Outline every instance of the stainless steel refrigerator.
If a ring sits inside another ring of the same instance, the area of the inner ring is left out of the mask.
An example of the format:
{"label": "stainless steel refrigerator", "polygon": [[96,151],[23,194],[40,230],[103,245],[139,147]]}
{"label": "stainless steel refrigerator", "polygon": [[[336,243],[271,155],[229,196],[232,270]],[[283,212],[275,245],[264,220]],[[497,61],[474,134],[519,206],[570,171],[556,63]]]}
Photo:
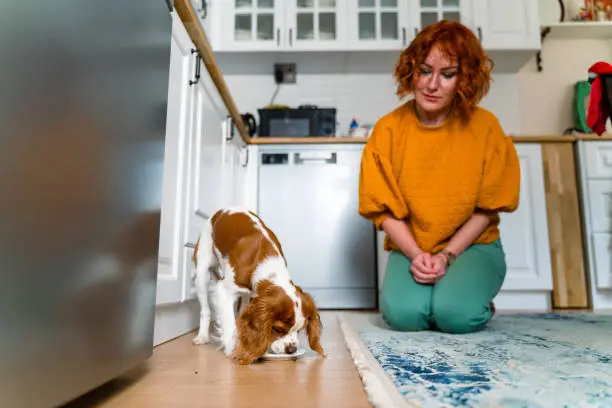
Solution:
{"label": "stainless steel refrigerator", "polygon": [[152,354],[164,142],[171,32],[170,4],[163,0],[49,0],[8,1],[0,1],[0,407],[51,407],[60,405],[94,388],[146,360]]}

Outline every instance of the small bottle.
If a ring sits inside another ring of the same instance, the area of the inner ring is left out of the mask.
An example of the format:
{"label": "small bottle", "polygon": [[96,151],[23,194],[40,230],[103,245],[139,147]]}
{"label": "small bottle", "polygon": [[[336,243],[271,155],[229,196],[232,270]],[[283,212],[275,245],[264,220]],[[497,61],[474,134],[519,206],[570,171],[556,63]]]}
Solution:
{"label": "small bottle", "polygon": [[353,118],[350,124],[348,133],[348,137],[352,137],[355,131],[359,126],[355,118]]}

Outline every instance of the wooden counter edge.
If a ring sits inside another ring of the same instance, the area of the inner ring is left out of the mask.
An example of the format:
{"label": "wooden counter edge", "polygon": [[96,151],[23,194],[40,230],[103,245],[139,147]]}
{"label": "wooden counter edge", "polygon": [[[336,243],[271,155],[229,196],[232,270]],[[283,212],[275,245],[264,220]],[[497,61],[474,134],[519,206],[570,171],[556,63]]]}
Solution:
{"label": "wooden counter edge", "polygon": [[595,134],[585,134],[581,135],[577,135],[575,136],[576,140],[581,141],[611,141],[612,139],[612,134],[604,134],[601,136],[599,136]]}
{"label": "wooden counter edge", "polygon": [[215,59],[212,49],[201,24],[189,0],[174,0],[174,7],[188,34],[199,52],[202,61],[205,66],[222,98],[225,105],[241,137],[246,144],[250,144],[250,138],[242,120],[240,113],[237,107]]}
{"label": "wooden counter edge", "polygon": [[[337,137],[261,137],[249,138],[249,144],[261,145],[274,144],[319,144],[338,143],[342,144],[349,143],[366,143],[368,139],[361,137],[346,137],[341,136]],[[510,136],[514,143],[570,143],[576,140],[574,136]]]}
{"label": "wooden counter edge", "polygon": [[576,140],[573,135],[563,136],[552,135],[550,136],[510,136],[514,143],[570,143]]}
{"label": "wooden counter edge", "polygon": [[250,144],[259,144],[263,145],[268,144],[318,144],[341,143],[347,144],[348,143],[359,143],[363,144],[367,142],[368,138],[358,137],[256,137],[254,138],[250,138]]}

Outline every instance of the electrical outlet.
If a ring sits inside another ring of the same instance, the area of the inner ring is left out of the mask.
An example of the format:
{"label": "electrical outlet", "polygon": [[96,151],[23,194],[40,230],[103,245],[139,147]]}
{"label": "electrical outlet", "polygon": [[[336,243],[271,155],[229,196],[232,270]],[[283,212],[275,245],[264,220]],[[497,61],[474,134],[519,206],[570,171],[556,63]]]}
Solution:
{"label": "electrical outlet", "polygon": [[274,66],[274,72],[275,82],[278,84],[284,83],[285,84],[289,83],[292,84],[296,83],[296,63],[275,63]]}

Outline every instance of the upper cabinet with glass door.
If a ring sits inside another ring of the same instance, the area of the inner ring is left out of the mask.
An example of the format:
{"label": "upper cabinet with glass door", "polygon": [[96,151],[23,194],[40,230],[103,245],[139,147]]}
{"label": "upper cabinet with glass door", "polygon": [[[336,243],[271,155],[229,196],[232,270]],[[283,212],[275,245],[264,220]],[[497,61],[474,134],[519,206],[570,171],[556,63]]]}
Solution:
{"label": "upper cabinet with glass door", "polygon": [[408,46],[422,28],[441,20],[459,21],[471,28],[471,13],[473,0],[351,0],[349,8],[349,48],[356,50],[400,50]]}
{"label": "upper cabinet with glass door", "polygon": [[346,50],[346,0],[218,0],[220,4],[219,13],[216,14],[219,27],[220,38],[215,42],[217,51],[328,50]]}
{"label": "upper cabinet with glass door", "polygon": [[473,0],[410,0],[411,12],[411,16],[413,25],[414,35],[423,28],[439,21],[444,20],[460,22],[465,25],[474,30],[471,17],[472,15],[472,4]]}
{"label": "upper cabinet with glass door", "polygon": [[285,44],[285,48],[291,50],[346,50],[346,6],[347,0],[282,0],[286,7],[284,16],[288,42]]}
{"label": "upper cabinet with glass door", "polygon": [[472,30],[481,40],[486,50],[508,49],[531,50],[540,48],[538,10],[535,0],[207,0],[211,12],[207,15],[215,19],[211,35],[214,51],[374,51],[383,50],[400,51],[408,45],[422,28],[441,20],[459,21]]}
{"label": "upper cabinet with glass door", "polygon": [[284,0],[217,0],[219,11],[216,15],[217,19],[219,37],[216,42],[218,50],[231,51],[269,51],[281,49],[282,44],[281,28],[284,21]]}
{"label": "upper cabinet with glass door", "polygon": [[348,11],[349,49],[358,50],[400,50],[406,46],[412,38],[412,27],[409,13],[408,0],[350,0],[350,6]]}

